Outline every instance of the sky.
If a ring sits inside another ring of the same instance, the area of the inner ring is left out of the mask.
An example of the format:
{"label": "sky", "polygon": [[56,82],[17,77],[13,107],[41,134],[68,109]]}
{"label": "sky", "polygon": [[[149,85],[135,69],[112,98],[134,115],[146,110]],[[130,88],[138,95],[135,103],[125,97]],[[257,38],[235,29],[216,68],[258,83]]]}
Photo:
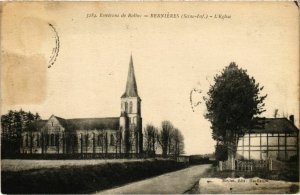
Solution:
{"label": "sky", "polygon": [[[220,73],[224,67],[234,61],[259,83],[264,86],[263,94],[268,94],[266,101],[266,112],[260,116],[272,117],[275,109],[279,110],[279,116],[294,114],[297,126],[299,126],[299,32],[298,9],[293,2],[237,2],[233,3],[207,2],[168,2],[136,3],[132,2],[82,3],[60,2],[34,3],[6,3],[2,9],[1,34],[2,65],[1,70],[1,109],[2,115],[11,109],[39,112],[43,119],[48,119],[52,114],[65,118],[115,117],[120,116],[120,98],[125,89],[130,56],[132,54],[139,95],[142,100],[142,109],[143,125],[150,123],[160,128],[162,120],[168,120],[183,133],[185,141],[185,150],[187,154],[203,154],[213,152],[215,143],[211,137],[210,123],[203,117],[206,111],[204,101],[192,108],[190,100],[190,92],[195,89],[202,92],[193,94],[193,104],[197,103],[207,92],[214,76]],[[98,17],[102,14],[120,15],[118,17]],[[48,68],[51,57],[55,59],[53,65]],[[153,14],[164,14],[162,19]],[[142,17],[128,17],[128,13],[133,15]],[[120,17],[124,12],[127,17]],[[48,24],[53,24],[55,31]],[[59,50],[57,45],[55,41],[59,41]],[[199,18],[190,18],[199,15]]]}

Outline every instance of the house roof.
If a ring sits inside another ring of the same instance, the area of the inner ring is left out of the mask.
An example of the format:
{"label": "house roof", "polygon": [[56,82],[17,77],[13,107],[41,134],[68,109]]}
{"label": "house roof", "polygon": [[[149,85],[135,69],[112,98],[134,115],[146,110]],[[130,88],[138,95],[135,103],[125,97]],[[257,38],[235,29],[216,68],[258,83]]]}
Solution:
{"label": "house roof", "polygon": [[135,76],[133,64],[132,56],[131,54],[130,60],[128,73],[126,87],[124,94],[120,97],[122,98],[129,97],[139,97],[138,94],[137,86]]}
{"label": "house roof", "polygon": [[294,125],[295,124],[286,118],[254,118],[255,122],[252,129],[251,128],[251,133],[290,133],[297,132],[300,130]]}

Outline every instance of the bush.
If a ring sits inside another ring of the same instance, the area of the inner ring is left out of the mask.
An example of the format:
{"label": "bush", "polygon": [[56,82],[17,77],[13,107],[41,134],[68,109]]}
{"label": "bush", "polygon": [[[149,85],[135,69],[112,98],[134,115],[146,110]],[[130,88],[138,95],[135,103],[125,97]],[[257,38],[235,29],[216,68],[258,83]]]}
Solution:
{"label": "bush", "polygon": [[298,155],[294,155],[290,157],[289,162],[300,162],[298,160],[298,158],[299,160]]}
{"label": "bush", "polygon": [[209,159],[209,157],[204,157],[200,155],[192,155],[189,157],[189,161],[190,165],[203,164],[208,164],[212,163]]}
{"label": "bush", "polygon": [[219,144],[215,146],[215,155],[216,161],[226,161],[228,157],[227,147],[228,146]]}
{"label": "bush", "polygon": [[110,188],[119,185],[135,181],[168,172],[184,168],[184,164],[169,160],[157,160],[151,161],[146,161],[114,163],[110,163],[98,165],[89,165],[81,167],[72,167],[54,168],[34,170],[27,170],[15,172],[9,171],[2,171],[2,193],[6,194],[19,193],[35,194],[66,193],[70,194],[79,193],[90,193]]}

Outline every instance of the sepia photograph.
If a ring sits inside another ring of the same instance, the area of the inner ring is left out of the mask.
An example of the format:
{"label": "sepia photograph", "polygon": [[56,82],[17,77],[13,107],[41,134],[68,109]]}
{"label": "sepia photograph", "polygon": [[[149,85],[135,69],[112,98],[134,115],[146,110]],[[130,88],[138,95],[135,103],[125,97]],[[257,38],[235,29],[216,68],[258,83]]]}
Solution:
{"label": "sepia photograph", "polygon": [[198,1],[182,2],[169,1],[153,2],[122,1],[112,2],[83,2],[75,1],[23,2],[0,2],[0,21],[1,129],[1,193],[6,194],[295,194],[299,193],[299,59],[299,4],[295,1],[265,2],[261,1],[237,2]]}

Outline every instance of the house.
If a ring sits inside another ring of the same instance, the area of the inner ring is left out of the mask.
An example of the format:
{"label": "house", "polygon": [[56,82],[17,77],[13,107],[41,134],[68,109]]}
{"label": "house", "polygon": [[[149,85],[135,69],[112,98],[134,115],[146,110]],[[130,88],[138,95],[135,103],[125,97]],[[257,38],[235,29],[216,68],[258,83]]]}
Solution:
{"label": "house", "polygon": [[22,142],[20,150],[21,153],[34,154],[83,154],[90,153],[94,154],[109,153],[142,153],[143,140],[142,129],[141,104],[141,99],[138,94],[136,81],[133,64],[132,56],[131,55],[129,66],[126,87],[125,91],[121,97],[121,111],[120,117],[98,118],[88,118],[66,119],[53,115],[47,120],[39,120],[32,124],[29,130],[22,133]]}
{"label": "house", "polygon": [[256,118],[256,125],[251,129],[245,130],[244,135],[239,140],[237,150],[236,159],[259,160],[274,159],[282,161],[287,161],[295,157],[298,153],[298,136],[299,130],[294,124],[294,116],[292,115],[289,120],[286,118]]}
{"label": "house", "polygon": [[[237,148],[235,156],[229,156],[227,161],[219,162],[219,170],[235,170],[248,171],[266,169],[270,170],[274,170],[274,163],[278,164],[283,163],[289,161],[298,161],[299,143],[299,129],[295,126],[294,121],[294,117],[292,114],[289,119],[285,118],[255,118],[253,127],[248,129],[243,130],[243,132],[238,141]],[[279,166],[276,166],[278,170]]]}

